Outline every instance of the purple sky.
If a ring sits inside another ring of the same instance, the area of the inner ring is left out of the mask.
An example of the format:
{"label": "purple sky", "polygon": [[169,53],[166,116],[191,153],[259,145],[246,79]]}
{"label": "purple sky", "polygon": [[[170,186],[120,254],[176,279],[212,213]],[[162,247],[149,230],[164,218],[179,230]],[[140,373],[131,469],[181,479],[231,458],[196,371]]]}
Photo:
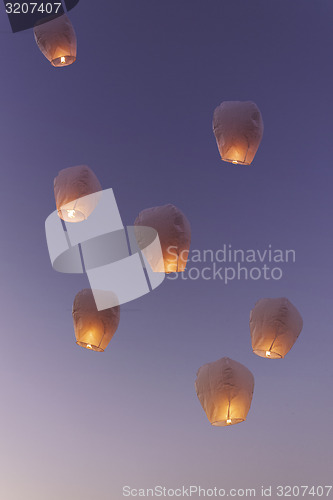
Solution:
{"label": "purple sky", "polygon": [[[123,486],[144,487],[198,484],[208,487],[260,488],[262,484],[320,485],[332,482],[332,322],[332,170],[333,6],[330,0],[141,0],[82,2],[69,14],[78,36],[78,60],[72,67],[54,69],[37,48],[31,31],[12,35],[1,3],[0,12],[1,111],[0,116],[1,158],[1,325],[0,498],[6,500],[121,500]],[[71,309],[75,293],[88,286],[87,277],[54,273],[48,258],[43,221],[54,210],[53,179],[60,169],[85,162],[95,171],[105,189],[113,187],[124,224],[131,224],[142,209],[171,202],[183,210],[192,225],[192,249],[218,249],[229,243],[235,248],[276,248],[296,250],[296,263],[284,265],[282,280],[234,281],[226,286],[221,280],[168,280],[154,292],[122,307],[119,329],[104,354],[87,351],[75,345]],[[252,406],[246,422],[226,429],[211,427],[193,390],[196,372],[201,365],[226,355],[246,365],[254,374],[256,384]],[[220,160],[211,125],[213,110],[222,100],[254,100],[260,108],[265,126],[263,141],[251,167],[235,167]],[[284,360],[270,362],[252,354],[248,323],[250,310],[259,298],[287,296],[301,312],[305,324],[297,343]]]}

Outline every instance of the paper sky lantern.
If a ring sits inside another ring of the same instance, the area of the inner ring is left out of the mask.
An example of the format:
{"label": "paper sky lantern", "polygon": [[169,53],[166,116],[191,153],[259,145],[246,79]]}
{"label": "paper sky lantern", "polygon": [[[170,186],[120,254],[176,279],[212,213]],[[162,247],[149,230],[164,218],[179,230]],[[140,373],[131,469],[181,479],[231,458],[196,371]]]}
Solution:
{"label": "paper sky lantern", "polygon": [[303,321],[301,315],[293,304],[286,298],[265,298],[258,301],[250,314],[250,328],[253,352],[259,356],[271,359],[284,358],[296,341],[303,327]]}
{"label": "paper sky lantern", "polygon": [[263,121],[260,111],[254,102],[248,101],[244,102],[236,101],[224,101],[214,110],[213,125],[213,129],[222,160],[236,164],[250,165],[253,160],[262,138],[263,132]]}
{"label": "paper sky lantern", "polygon": [[211,424],[215,426],[227,426],[239,423],[245,421],[250,408],[254,389],[254,378],[251,372],[243,365],[229,358],[225,357],[217,361],[203,365],[198,371],[195,386],[196,392],[200,402]]}
{"label": "paper sky lantern", "polygon": [[113,336],[117,330],[120,318],[120,309],[119,305],[111,308],[98,311],[96,305],[93,294],[91,289],[84,289],[77,294],[74,300],[72,312],[76,339],[76,343],[84,348],[100,352],[103,352],[108,345]]}
{"label": "paper sky lantern", "polygon": [[60,16],[46,22],[41,22],[34,27],[34,33],[36,42],[41,51],[44,55],[51,63],[55,67],[67,66],[75,62],[77,51],[77,44],[75,31],[70,20],[65,13]]}
{"label": "paper sky lantern", "polygon": [[[154,272],[163,272],[168,273],[185,271],[191,239],[191,231],[190,224],[183,212],[173,205],[169,204],[167,205],[146,209],[140,212],[134,223],[137,226],[146,226],[151,227],[157,231],[162,249],[163,258],[153,262],[147,259]],[[141,245],[145,246],[145,242],[141,242],[138,238],[138,243],[141,249]]]}
{"label": "paper sky lantern", "polygon": [[[68,222],[80,222],[88,218],[96,206],[100,198],[100,192],[102,188],[94,172],[87,165],[82,165],[62,169],[54,180],[54,193],[59,217]],[[87,196],[96,193],[96,196]]]}

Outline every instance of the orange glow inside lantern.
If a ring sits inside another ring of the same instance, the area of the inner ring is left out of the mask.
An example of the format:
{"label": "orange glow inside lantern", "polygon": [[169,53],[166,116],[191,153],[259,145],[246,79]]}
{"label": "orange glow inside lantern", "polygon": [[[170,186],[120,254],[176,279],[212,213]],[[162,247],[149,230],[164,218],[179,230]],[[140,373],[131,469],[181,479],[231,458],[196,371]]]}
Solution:
{"label": "orange glow inside lantern", "polygon": [[96,320],[96,325],[95,329],[88,329],[88,331],[82,332],[79,338],[76,342],[76,344],[87,349],[92,350],[98,352],[102,352],[105,350],[102,345],[102,340],[105,334],[105,330],[104,325],[97,324],[97,317]]}
{"label": "orange glow inside lantern", "polygon": [[251,163],[252,162],[247,160],[247,146],[245,145],[237,144],[237,147],[231,147],[228,151],[226,155],[221,155],[221,160],[224,161],[237,165],[250,165]]}

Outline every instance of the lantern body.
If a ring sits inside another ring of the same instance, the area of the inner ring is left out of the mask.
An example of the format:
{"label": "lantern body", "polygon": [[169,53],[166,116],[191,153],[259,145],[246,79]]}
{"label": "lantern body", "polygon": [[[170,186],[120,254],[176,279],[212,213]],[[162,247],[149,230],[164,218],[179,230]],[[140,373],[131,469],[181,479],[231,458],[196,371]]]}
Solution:
{"label": "lantern body", "polygon": [[[163,272],[167,273],[184,271],[187,261],[191,239],[191,230],[189,221],[183,213],[173,205],[170,204],[142,210],[134,222],[135,226],[147,226],[156,230],[158,234],[162,251],[162,259],[156,260],[148,260],[154,272]],[[141,242],[138,237],[139,247],[145,246],[145,241]]]}
{"label": "lantern body", "polygon": [[65,13],[64,14],[49,21],[39,24],[34,27],[34,33],[36,42],[41,51],[44,55],[51,63],[55,67],[67,66],[75,62],[77,51],[77,44],[75,31],[70,20]]}
{"label": "lantern body", "polygon": [[81,346],[94,351],[103,352],[112,338],[118,327],[120,316],[120,309],[119,305],[115,306],[111,308],[98,311],[95,301],[93,293],[91,289],[84,289],[77,294],[74,300],[72,312],[76,339],[76,343]]}
{"label": "lantern body", "polygon": [[197,395],[202,406],[211,424],[215,426],[226,426],[236,424],[245,421],[250,408],[254,389],[254,378],[251,372],[243,365],[229,358],[225,357],[217,361],[202,366],[198,371],[195,386]]}
{"label": "lantern body", "polygon": [[[96,206],[100,198],[102,188],[94,172],[87,165],[82,165],[62,169],[54,180],[54,189],[55,199],[59,217],[68,222],[80,222],[88,218]],[[87,196],[96,193],[96,196]]]}
{"label": "lantern body", "polygon": [[250,328],[253,352],[259,356],[274,359],[284,358],[296,341],[303,327],[303,321],[301,315],[293,304],[286,298],[266,298],[258,301],[250,314]]}
{"label": "lantern body", "polygon": [[263,121],[260,111],[254,102],[248,101],[244,102],[236,101],[224,101],[215,109],[213,119],[213,129],[220,154],[222,160],[236,164],[241,164],[248,165],[252,162],[261,141],[263,133]]}

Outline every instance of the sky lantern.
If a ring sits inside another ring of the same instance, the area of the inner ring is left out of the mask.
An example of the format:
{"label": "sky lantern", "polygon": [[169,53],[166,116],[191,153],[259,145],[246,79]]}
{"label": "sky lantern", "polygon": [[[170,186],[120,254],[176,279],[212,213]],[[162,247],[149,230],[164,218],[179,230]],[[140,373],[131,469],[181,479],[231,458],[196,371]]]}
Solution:
{"label": "sky lantern", "polygon": [[38,23],[34,28],[34,33],[36,42],[41,51],[54,67],[58,67],[67,66],[75,62],[77,51],[77,44],[76,35],[72,23],[66,14],[56,17],[49,21],[44,20]]}
{"label": "sky lantern", "polygon": [[215,426],[227,426],[237,424],[245,421],[251,405],[254,388],[254,378],[251,372],[243,365],[227,357],[215,361],[204,365],[198,370],[195,385],[196,392],[200,402],[211,424]]}
{"label": "sky lantern", "polygon": [[[160,259],[149,262],[154,272],[163,272],[168,273],[185,271],[191,240],[191,228],[188,220],[181,210],[171,204],[146,209],[140,212],[134,223],[137,226],[145,226],[150,227],[156,230],[158,234],[162,251],[162,255]],[[140,241],[138,243],[140,247]]]}
{"label": "sky lantern", "polygon": [[258,301],[253,309],[250,313],[250,328],[253,352],[259,356],[271,359],[275,359],[284,358],[296,341],[303,327],[303,321],[299,312],[293,304],[286,298],[265,298]]}
{"label": "sky lantern", "polygon": [[72,311],[76,341],[77,344],[87,349],[102,352],[105,350],[116,331],[118,327],[120,318],[120,305],[111,308],[102,310],[97,309],[93,293],[91,289],[83,289],[75,297]]}
{"label": "sky lantern", "polygon": [[[99,200],[102,188],[94,172],[87,165],[81,165],[62,169],[54,180],[54,189],[55,199],[59,217],[67,222],[80,222],[88,218],[96,206]],[[94,193],[99,193],[95,196],[88,196]]]}
{"label": "sky lantern", "polygon": [[253,160],[261,141],[263,134],[263,121],[260,111],[255,103],[250,101],[240,102],[242,101],[224,101],[214,110],[213,123],[213,129],[220,154],[222,160],[236,164],[250,165]]}

